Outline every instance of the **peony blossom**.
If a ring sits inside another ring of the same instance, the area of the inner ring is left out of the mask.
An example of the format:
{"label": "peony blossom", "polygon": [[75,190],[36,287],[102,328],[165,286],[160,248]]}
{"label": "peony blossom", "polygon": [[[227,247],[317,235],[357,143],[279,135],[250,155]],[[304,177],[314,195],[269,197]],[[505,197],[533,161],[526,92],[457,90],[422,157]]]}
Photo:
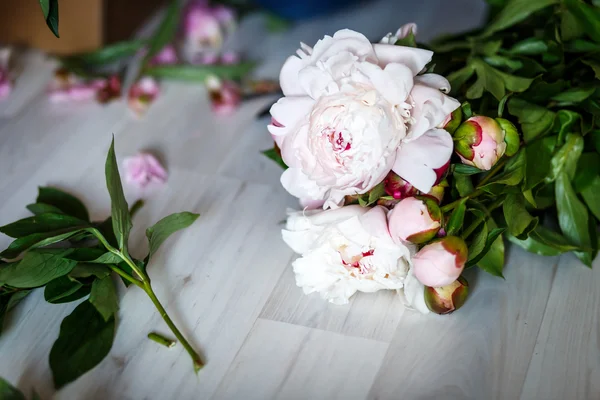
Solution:
{"label": "peony blossom", "polygon": [[121,79],[116,75],[112,75],[105,80],[103,85],[99,89],[96,94],[96,98],[99,103],[104,104],[117,99],[121,97],[122,85]]}
{"label": "peony blossom", "polygon": [[54,77],[49,86],[48,91],[49,99],[53,102],[61,103],[64,102],[77,102],[90,100],[95,98],[99,90],[103,88],[107,82],[101,78],[89,80],[84,79],[65,69],[59,69],[55,72]]}
{"label": "peony blossom", "polygon": [[155,100],[159,93],[159,86],[155,79],[151,77],[144,77],[132,85],[129,91],[128,100],[129,107],[139,116],[144,114],[152,102]]}
{"label": "peony blossom", "polygon": [[155,186],[164,184],[167,179],[167,172],[154,155],[147,153],[139,153],[133,156],[125,158],[123,162],[125,182],[139,189],[143,189],[150,186]]}
{"label": "peony blossom", "polygon": [[241,102],[241,89],[234,81],[222,81],[213,76],[207,80],[207,87],[208,89],[213,111],[218,115],[229,115],[236,111]]}
{"label": "peony blossom", "polygon": [[0,51],[0,100],[6,99],[12,91],[13,83],[11,77],[11,70],[10,66],[11,54],[12,50],[9,48],[2,48]]}
{"label": "peony blossom", "polygon": [[492,118],[484,116],[474,116],[461,124],[454,134],[454,139],[457,141],[456,150],[461,159],[464,164],[471,165],[483,170],[489,170],[504,154],[506,149],[505,136],[505,132],[502,128],[499,123]]}
{"label": "peony blossom", "polygon": [[468,252],[466,244],[460,237],[454,236],[445,236],[445,237],[425,246],[413,257],[414,271],[415,276],[423,285],[431,287],[442,287],[450,284],[455,281],[459,277],[463,270],[467,260]]}
{"label": "peony blossom", "polygon": [[215,63],[221,50],[224,41],[227,36],[232,33],[235,28],[235,14],[231,9],[224,6],[209,6],[207,0],[191,0],[184,9],[182,20],[183,28],[183,44],[182,49],[185,57],[189,62],[207,64],[211,64]]}
{"label": "peony blossom", "polygon": [[457,280],[448,285],[441,287],[425,287],[425,303],[430,310],[437,314],[448,314],[453,312],[460,308],[465,302],[468,295],[468,283],[465,278],[459,277]]}
{"label": "peony blossom", "polygon": [[388,33],[379,43],[395,45],[398,40],[406,38],[411,32],[415,37],[417,34],[417,25],[414,23],[409,23],[400,27],[394,35]]}
{"label": "peony blossom", "polygon": [[325,299],[335,304],[346,304],[351,296],[358,291],[365,292],[373,292],[383,289],[400,289],[409,270],[411,257],[414,247],[409,244],[395,243],[390,236],[387,227],[386,211],[384,207],[366,208],[355,205],[350,205],[334,210],[299,212],[291,213],[287,221],[286,229],[282,231],[283,239],[293,250],[301,255],[293,264],[297,284],[307,294],[317,292]]}
{"label": "peony blossom", "polygon": [[453,147],[452,137],[444,130],[437,128],[460,103],[446,95],[451,87],[445,78],[434,74],[420,74],[431,58],[432,51],[383,43],[371,44],[363,34],[349,30],[342,30],[317,42],[314,48],[302,44],[296,55],[288,58],[281,70],[280,83],[284,96],[271,109],[271,116],[279,123],[269,125],[268,129],[281,149],[283,160],[290,167],[281,175],[281,182],[288,192],[306,202],[321,203],[324,209],[342,206],[345,196],[366,193],[379,183],[392,171],[423,193],[428,193],[437,180],[436,170],[448,163]]}
{"label": "peony blossom", "polygon": [[434,238],[441,226],[442,214],[435,200],[428,197],[409,197],[400,201],[391,211],[389,215],[389,227],[390,235],[397,241],[410,242],[416,244],[424,243]]}
{"label": "peony blossom", "polygon": [[414,276],[414,269],[410,269],[405,279],[403,288],[399,291],[403,298],[406,307],[415,310],[423,314],[429,314],[430,310],[425,301],[425,286]]}
{"label": "peony blossom", "polygon": [[164,47],[152,58],[151,63],[153,65],[168,65],[177,64],[179,61],[177,53],[175,47],[170,44]]}

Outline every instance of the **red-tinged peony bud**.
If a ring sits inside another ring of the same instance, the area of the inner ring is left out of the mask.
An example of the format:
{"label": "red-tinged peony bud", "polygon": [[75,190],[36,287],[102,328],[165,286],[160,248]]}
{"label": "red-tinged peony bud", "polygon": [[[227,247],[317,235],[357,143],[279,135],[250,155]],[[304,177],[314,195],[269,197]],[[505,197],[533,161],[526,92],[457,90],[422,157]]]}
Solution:
{"label": "red-tinged peony bud", "polygon": [[454,134],[455,149],[464,164],[471,165],[483,170],[488,170],[504,155],[507,145],[504,140],[505,134],[499,123],[491,118],[483,116],[474,116],[461,124]]}
{"label": "red-tinged peony bud", "polygon": [[105,104],[121,97],[121,90],[122,90],[120,78],[116,75],[113,75],[105,80],[104,86],[99,89],[96,95],[98,103]]}
{"label": "red-tinged peony bud", "polygon": [[417,190],[409,183],[393,172],[389,172],[387,176],[384,181],[385,192],[396,199],[401,199],[413,196],[417,194]]}
{"label": "red-tinged peony bud", "polygon": [[520,137],[517,128],[509,121],[505,119],[501,118],[495,118],[496,121],[500,126],[504,133],[504,140],[506,144],[506,149],[505,154],[510,157],[516,154],[520,147]]}
{"label": "red-tinged peony bud", "polygon": [[459,309],[465,302],[468,295],[468,282],[463,277],[459,277],[457,280],[448,285],[441,287],[425,287],[424,290],[425,301],[428,308],[433,312],[440,315],[452,313],[454,311]]}
{"label": "red-tinged peony bud", "polygon": [[416,244],[424,243],[434,238],[441,226],[442,214],[440,209],[435,200],[424,196],[406,198],[399,202],[392,210],[389,216],[389,230],[392,237],[396,240],[407,241]]}
{"label": "red-tinged peony bud", "polygon": [[454,111],[448,115],[442,124],[443,129],[444,129],[452,135],[461,124],[463,115],[461,106]]}
{"label": "red-tinged peony bud", "polygon": [[447,236],[423,247],[413,258],[413,265],[415,277],[425,286],[434,287],[442,287],[450,284],[456,280],[462,272],[468,256],[468,251],[466,243],[460,237],[454,236]]}
{"label": "red-tinged peony bud", "polygon": [[422,195],[430,197],[436,200],[439,205],[442,201],[444,196],[445,190],[449,185],[447,180],[443,178],[443,180],[431,189],[429,193]]}

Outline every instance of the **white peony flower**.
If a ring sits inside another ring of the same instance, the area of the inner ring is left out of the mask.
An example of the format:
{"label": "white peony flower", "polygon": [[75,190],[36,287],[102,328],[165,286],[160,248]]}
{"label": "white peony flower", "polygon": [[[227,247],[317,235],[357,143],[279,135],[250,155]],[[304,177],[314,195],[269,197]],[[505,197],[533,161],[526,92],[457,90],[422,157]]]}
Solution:
{"label": "white peony flower", "polygon": [[388,233],[386,210],[382,207],[368,208],[352,205],[333,210],[300,212],[291,213],[288,219],[286,229],[282,231],[283,239],[293,250],[302,255],[293,264],[297,284],[307,294],[318,292],[325,299],[335,304],[346,304],[351,296],[358,291],[373,292],[383,289],[398,289],[402,288],[411,264],[411,255],[415,250],[415,246],[395,243]]}
{"label": "white peony flower", "polygon": [[432,57],[432,51],[383,43],[371,44],[363,34],[349,30],[342,30],[319,41],[314,48],[302,44],[297,56],[290,57],[281,69],[280,82],[284,95],[271,109],[273,121],[269,129],[281,151],[283,159],[289,167],[281,177],[282,185],[293,195],[300,198],[303,204],[333,208],[341,206],[345,196],[366,193],[381,181],[392,170],[421,191],[427,193],[436,181],[435,169],[445,166],[451,155],[453,146],[452,138],[446,131],[437,128],[460,103],[446,95],[450,88],[447,79],[435,74],[418,75]]}

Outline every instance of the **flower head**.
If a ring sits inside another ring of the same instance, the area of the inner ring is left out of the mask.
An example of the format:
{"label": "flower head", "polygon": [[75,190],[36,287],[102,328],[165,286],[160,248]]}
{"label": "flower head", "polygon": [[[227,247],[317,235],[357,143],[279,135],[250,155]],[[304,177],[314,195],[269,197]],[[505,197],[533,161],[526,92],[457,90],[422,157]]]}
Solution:
{"label": "flower head", "polygon": [[159,86],[155,79],[151,77],[144,77],[132,85],[129,91],[128,100],[129,107],[138,115],[143,115],[154,100],[155,100],[159,93]]}
{"label": "flower head", "polygon": [[167,172],[155,156],[149,153],[139,153],[133,156],[125,158],[123,162],[125,182],[133,186],[138,189],[143,189],[150,186],[155,186],[164,184],[167,179]]}
{"label": "flower head", "polygon": [[303,288],[306,294],[317,292],[324,298],[335,304],[345,304],[356,291],[373,292],[383,289],[397,289],[402,288],[405,277],[409,269],[411,252],[415,249],[409,244],[395,243],[388,234],[386,212],[383,207],[368,208],[352,205],[333,210],[291,213],[288,219],[286,229],[282,231],[283,239],[293,250],[302,255],[293,264],[297,285]]}
{"label": "flower head", "polygon": [[229,115],[236,111],[241,101],[241,89],[234,81],[222,81],[215,77],[212,77],[207,80],[207,85],[212,106],[213,111],[218,115]]}
{"label": "flower head", "polygon": [[421,197],[409,197],[402,200],[393,208],[389,215],[389,228],[390,234],[396,241],[410,242],[416,244],[424,243],[434,238],[441,226],[442,218],[442,214],[435,200],[425,196]]}
{"label": "flower head", "polygon": [[48,89],[48,94],[51,101],[59,103],[66,102],[78,102],[90,100],[95,98],[99,90],[103,88],[106,84],[105,79],[101,78],[88,80],[80,77],[66,69],[62,68],[55,71],[53,80],[51,82]]}
{"label": "flower head", "polygon": [[436,314],[449,314],[460,308],[465,303],[468,293],[468,282],[462,277],[458,277],[458,279],[448,285],[441,287],[425,287],[425,301],[428,308]]}
{"label": "flower head", "polygon": [[492,118],[483,116],[475,116],[462,123],[454,133],[454,139],[456,142],[456,151],[464,164],[471,165],[483,170],[489,170],[504,154],[506,149],[505,136],[505,132],[498,123],[497,121]]}
{"label": "flower head", "polygon": [[432,52],[425,50],[382,43],[372,44],[362,34],[349,30],[342,30],[319,41],[314,48],[302,44],[297,56],[290,57],[281,69],[280,82],[284,96],[271,109],[271,115],[281,126],[270,125],[269,130],[281,148],[283,160],[290,167],[282,174],[281,181],[286,190],[302,200],[322,201],[324,208],[340,207],[346,195],[366,194],[392,171],[420,191],[427,193],[438,179],[434,170],[446,165],[452,152],[452,140],[447,132],[436,127],[460,104],[445,94],[449,89],[448,81],[439,75],[431,74],[418,75],[431,58]]}
{"label": "flower head", "polygon": [[104,104],[117,99],[121,97],[122,86],[121,79],[116,75],[112,75],[105,80],[102,86],[97,92],[96,96],[98,103]]}
{"label": "flower head", "polygon": [[468,252],[466,244],[460,237],[454,236],[446,236],[423,247],[413,258],[414,270],[415,276],[423,285],[433,287],[440,287],[448,285],[455,281],[459,277],[463,270],[467,260]]}
{"label": "flower head", "polygon": [[179,61],[177,53],[175,48],[171,43],[163,48],[155,55],[151,61],[151,65],[166,65],[177,64]]}

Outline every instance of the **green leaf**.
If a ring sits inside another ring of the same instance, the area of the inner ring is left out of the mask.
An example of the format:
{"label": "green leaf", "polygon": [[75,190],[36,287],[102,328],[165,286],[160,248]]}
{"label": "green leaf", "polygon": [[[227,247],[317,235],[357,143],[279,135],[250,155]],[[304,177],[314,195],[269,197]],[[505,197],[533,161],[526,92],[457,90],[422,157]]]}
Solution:
{"label": "green leaf", "polygon": [[600,50],[600,45],[589,41],[580,39],[577,39],[565,44],[564,48],[565,52],[578,53],[583,53],[594,52]]}
{"label": "green leaf", "polygon": [[76,261],[61,258],[71,250],[45,250],[41,249],[27,252],[21,261],[0,269],[0,282],[18,288],[32,288],[44,285],[54,279],[67,274],[75,267]]}
{"label": "green leaf", "polygon": [[127,244],[129,235],[132,225],[128,206],[123,191],[114,149],[114,136],[106,159],[105,171],[107,187],[111,198],[111,214],[113,231],[118,243],[119,249],[127,252]]}
{"label": "green leaf", "polygon": [[446,229],[447,235],[456,235],[457,232],[459,232],[463,225],[466,209],[466,203],[467,199],[465,197],[453,211],[446,225]]}
{"label": "green leaf", "polygon": [[60,303],[64,303],[63,299],[67,298],[75,293],[83,287],[81,283],[70,279],[66,276],[62,276],[51,281],[45,286],[44,293],[44,297],[47,302],[56,304]]}
{"label": "green leaf", "polygon": [[385,186],[383,182],[381,182],[381,183],[375,186],[368,194],[368,201],[367,206],[371,205],[378,201],[381,197],[385,195]]}
{"label": "green leaf", "polygon": [[92,303],[97,310],[103,317],[106,322],[118,311],[118,300],[115,288],[115,285],[110,275],[102,279],[98,279],[93,282],[89,302]]}
{"label": "green leaf", "polygon": [[454,164],[454,172],[455,174],[466,175],[472,175],[481,173],[486,172],[477,168],[477,167],[464,164]]}
{"label": "green leaf", "polygon": [[471,260],[482,270],[489,273],[494,276],[504,278],[502,273],[504,265],[505,253],[505,248],[502,236],[503,229],[499,231],[494,221],[490,218],[486,223],[490,233],[486,242],[486,246],[482,252],[483,256],[478,260]]}
{"label": "green leaf", "polygon": [[71,55],[61,59],[62,63],[73,64],[78,64],[85,68],[101,66],[115,62],[123,58],[131,56],[135,54],[142,49],[146,42],[145,40],[132,40],[128,41],[123,41],[112,44],[95,51]]}
{"label": "green leaf", "polygon": [[153,36],[150,39],[148,43],[148,51],[142,64],[145,65],[159,52],[168,44],[173,40],[177,32],[179,26],[181,10],[183,5],[181,0],[172,0],[169,5],[165,13],[164,17]]}
{"label": "green leaf", "polygon": [[590,185],[583,190],[581,194],[585,202],[589,209],[596,218],[600,220],[600,177],[596,176],[590,184]]}
{"label": "green leaf", "polygon": [[578,161],[584,147],[584,141],[582,136],[578,134],[568,134],[565,143],[553,157],[551,161],[551,170],[547,180],[549,182],[554,181],[564,171],[571,180],[574,177]]}
{"label": "green leaf", "polygon": [[577,103],[581,102],[591,96],[595,91],[595,87],[589,87],[585,88],[581,87],[572,88],[562,93],[556,95],[551,98],[553,100],[562,103]]}
{"label": "green leaf", "polygon": [[49,361],[53,376],[55,387],[59,389],[76,379],[99,364],[108,354],[112,346],[115,328],[115,318],[105,321],[103,317],[89,301],[84,301],[68,316],[64,319],[61,324],[59,337],[54,343],[50,352]]}
{"label": "green leaf", "polygon": [[153,226],[148,228],[145,232],[149,242],[149,253],[148,257],[151,257],[158,249],[165,240],[172,234],[191,225],[200,215],[188,212],[178,213],[172,214],[162,219]]}
{"label": "green leaf", "polygon": [[209,76],[216,76],[223,79],[234,80],[240,79],[246,76],[254,67],[253,63],[244,62],[242,63],[227,65],[169,65],[148,67],[144,71],[144,75],[152,76],[158,78],[179,80],[197,82],[205,82]]}
{"label": "green leaf", "polygon": [[42,203],[34,203],[26,206],[27,209],[35,215],[38,215],[46,213],[63,214],[61,210],[54,206]]}
{"label": "green leaf", "polygon": [[532,37],[519,42],[514,45],[508,52],[515,55],[537,55],[542,54],[548,50],[548,46],[544,40]]}
{"label": "green leaf", "polygon": [[61,214],[53,214],[48,213],[22,219],[7,225],[0,227],[0,231],[8,236],[15,238],[19,238],[38,233],[47,233],[62,230],[77,230],[88,225],[86,222],[72,216]]}
{"label": "green leaf", "polygon": [[0,399],[5,400],[26,400],[26,399],[22,392],[21,392],[7,381],[0,377]]}
{"label": "green leaf", "polygon": [[16,257],[24,251],[30,249],[39,248],[63,241],[77,234],[80,230],[76,230],[64,233],[59,233],[63,231],[42,233],[37,233],[18,238],[11,243],[8,248],[1,252],[0,256],[11,259]]}
{"label": "green leaf", "polygon": [[545,179],[549,174],[553,155],[557,140],[557,136],[549,136],[535,141],[528,145],[526,149],[527,154],[532,156],[531,158],[535,160],[535,162],[527,162],[526,165],[524,190],[530,190]]}
{"label": "green leaf", "polygon": [[64,258],[81,262],[88,262],[96,259],[100,257],[107,252],[105,249],[95,248],[74,248],[71,252],[65,255]]}
{"label": "green leaf", "polygon": [[582,62],[590,67],[593,71],[596,79],[600,79],[600,63],[592,60],[582,60]]}
{"label": "green leaf", "polygon": [[38,196],[36,202],[39,203],[43,203],[58,208],[64,213],[85,221],[89,221],[89,214],[84,204],[77,198],[67,193],[51,187],[39,187]]}
{"label": "green leaf", "polygon": [[60,37],[58,29],[59,21],[58,0],[48,0],[48,9],[47,13],[44,6],[41,7],[46,17],[46,21],[47,25],[54,35],[58,38]]}
{"label": "green leaf", "polygon": [[574,39],[580,38],[584,33],[582,27],[573,14],[565,10],[561,11],[561,23],[560,27],[561,33],[561,37],[562,41],[570,41]]}
{"label": "green leaf", "polygon": [[115,254],[110,252],[107,252],[95,259],[91,260],[86,260],[90,263],[111,264],[117,264],[123,261],[123,259],[119,256]]}
{"label": "green leaf", "polygon": [[517,98],[513,97],[508,102],[509,113],[518,118],[525,142],[531,142],[532,140],[549,132],[553,125],[554,119],[554,113],[544,108]]}
{"label": "green leaf", "polygon": [[94,277],[101,279],[109,275],[111,271],[107,266],[98,264],[78,263],[76,267],[68,274],[68,277],[74,280],[85,278]]}
{"label": "green leaf", "polygon": [[539,242],[549,246],[562,252],[574,251],[580,249],[580,248],[572,244],[564,237],[559,233],[555,231],[549,229],[543,226],[539,226],[533,231],[532,231],[530,236]]}
{"label": "green leaf", "polygon": [[531,231],[536,227],[539,221],[537,217],[532,217],[526,209],[525,204],[525,200],[522,195],[508,194],[503,204],[503,213],[508,226],[509,233],[521,240],[526,239]]}
{"label": "green leaf", "polygon": [[470,267],[476,265],[490,250],[496,240],[500,236],[505,232],[506,228],[495,228],[488,232],[490,233],[487,236],[484,248],[477,256],[472,258],[466,263],[466,267]]}
{"label": "green leaf", "polygon": [[563,0],[564,4],[577,20],[580,23],[581,27],[586,34],[596,42],[600,42],[600,10],[595,7],[590,6],[579,0]]}
{"label": "green leaf", "polygon": [[48,17],[50,9],[50,0],[39,0],[40,6],[42,10],[44,18],[45,21]]}
{"label": "green leaf", "polygon": [[484,57],[484,61],[490,65],[497,68],[505,68],[511,71],[517,71],[523,67],[523,62],[519,60],[511,58],[504,56],[495,55],[491,56]]}
{"label": "green leaf", "polygon": [[563,252],[539,241],[535,238],[531,236],[524,240],[520,240],[512,236],[508,235],[509,241],[517,245],[527,251],[531,253],[543,256],[555,256],[559,255]]}
{"label": "green leaf", "polygon": [[[555,184],[555,188],[558,216],[559,225],[565,237],[572,243],[578,246],[586,248],[591,248],[592,246],[590,234],[588,228],[588,221],[589,215],[586,207],[577,197],[572,187],[567,173],[563,171],[558,176]],[[576,252],[576,255],[587,265],[591,267],[592,259],[591,252]]]}
{"label": "green leaf", "polygon": [[484,189],[493,185],[501,184],[511,186],[517,186],[523,179],[525,174],[526,158],[526,148],[522,148],[516,155],[509,159],[502,173],[499,174],[495,177],[487,184],[480,188]]}
{"label": "green leaf", "polygon": [[289,29],[291,25],[291,21],[281,17],[279,15],[269,12],[265,13],[265,19],[267,30],[271,33],[279,33],[285,31]]}
{"label": "green leaf", "polygon": [[454,174],[454,183],[457,190],[460,196],[463,197],[471,194],[474,190],[473,184],[471,179],[469,176],[458,174]]}
{"label": "green leaf", "polygon": [[277,163],[280,167],[286,170],[288,167],[283,160],[281,156],[281,154],[276,148],[272,148],[262,152],[265,156]]}
{"label": "green leaf", "polygon": [[553,130],[558,132],[558,143],[562,144],[565,140],[567,134],[572,131],[572,129],[580,118],[580,114],[569,110],[559,110],[556,114]]}
{"label": "green leaf", "polygon": [[476,233],[469,245],[468,250],[468,261],[475,259],[484,249],[486,244],[486,240],[488,236],[488,230],[486,224],[482,223]]}
{"label": "green leaf", "polygon": [[488,24],[484,32],[484,36],[489,36],[496,32],[503,30],[525,19],[535,12],[543,9],[551,5],[558,3],[558,0],[510,0],[502,10],[490,24]]}
{"label": "green leaf", "polygon": [[595,152],[588,152],[581,155],[577,164],[577,168],[572,182],[574,189],[578,194],[593,184],[594,180],[600,175],[600,155]]}
{"label": "green leaf", "polygon": [[467,64],[466,66],[449,74],[447,78],[451,86],[452,94],[456,94],[468,80],[472,77],[475,72],[475,70],[471,64]]}

